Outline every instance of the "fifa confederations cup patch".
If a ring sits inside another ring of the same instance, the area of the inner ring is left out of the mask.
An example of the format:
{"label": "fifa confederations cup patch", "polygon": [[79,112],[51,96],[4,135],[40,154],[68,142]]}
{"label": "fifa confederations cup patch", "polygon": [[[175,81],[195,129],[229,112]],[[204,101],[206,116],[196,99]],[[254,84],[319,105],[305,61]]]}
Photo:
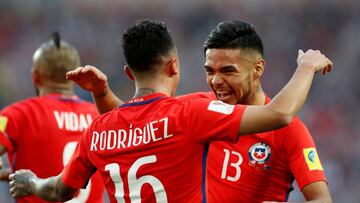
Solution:
{"label": "fifa confederations cup patch", "polygon": [[215,101],[211,101],[208,107],[208,110],[211,111],[228,115],[232,113],[235,107],[234,105],[227,104],[223,102],[218,100],[213,100]]}
{"label": "fifa confederations cup patch", "polygon": [[9,119],[5,116],[0,116],[0,130],[1,132],[5,132],[6,127],[8,120]]}
{"label": "fifa confederations cup patch", "polygon": [[304,148],[303,151],[304,157],[308,167],[310,171],[315,170],[323,170],[323,168],[322,166],[316,150],[315,148]]}

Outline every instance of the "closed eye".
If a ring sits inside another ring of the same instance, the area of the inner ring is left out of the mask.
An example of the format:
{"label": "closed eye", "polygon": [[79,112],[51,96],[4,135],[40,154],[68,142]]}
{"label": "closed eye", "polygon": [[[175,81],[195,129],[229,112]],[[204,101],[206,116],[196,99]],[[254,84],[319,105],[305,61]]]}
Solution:
{"label": "closed eye", "polygon": [[221,72],[225,74],[231,74],[236,72],[238,70],[233,66],[226,66],[222,68],[221,67]]}
{"label": "closed eye", "polygon": [[214,73],[213,69],[207,66],[204,66],[204,67],[206,74],[210,75]]}

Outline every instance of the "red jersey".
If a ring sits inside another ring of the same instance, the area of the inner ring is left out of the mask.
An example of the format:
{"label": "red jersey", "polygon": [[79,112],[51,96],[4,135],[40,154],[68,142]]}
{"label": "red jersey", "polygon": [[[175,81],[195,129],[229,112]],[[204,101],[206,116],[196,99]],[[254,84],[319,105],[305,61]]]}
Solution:
{"label": "red jersey", "polygon": [[[58,175],[69,160],[76,146],[78,140],[82,134],[92,121],[98,114],[95,106],[91,103],[80,100],[78,97],[66,98],[58,94],[51,94],[44,96],[31,98],[11,105],[3,109],[0,114],[0,143],[6,147],[11,165],[13,170],[26,169],[31,169],[39,178],[45,178]],[[91,181],[91,186],[85,190],[81,190],[77,196],[69,202],[73,203],[78,202],[90,202],[92,203],[103,202],[103,197],[104,185],[98,173]],[[40,203],[47,202],[35,196],[20,198],[17,199],[19,203],[25,202]]]}
{"label": "red jersey", "polygon": [[194,101],[181,101],[174,98],[170,98],[161,93],[157,93],[142,97],[136,98],[114,110],[97,118],[87,130],[85,134],[81,139],[70,162],[64,169],[62,179],[64,184],[76,188],[84,186],[93,172],[97,170],[101,173],[111,202],[125,203],[136,202],[144,202],[148,203],[155,202],[194,203],[202,201],[202,192],[205,192],[204,182],[205,176],[202,172],[205,167],[208,141],[223,140],[234,142],[237,140],[240,123],[245,106],[225,104],[219,101],[212,101],[208,99],[201,99]]}
{"label": "red jersey", "polygon": [[[207,198],[209,203],[227,202],[228,203],[234,202],[241,203],[269,201],[286,201],[290,192],[292,191],[292,184],[295,178],[301,190],[306,185],[318,181],[326,181],[325,175],[316,151],[314,142],[309,132],[297,116],[290,124],[290,125],[280,129],[241,137],[236,144],[221,142],[212,142],[209,149],[207,164]],[[179,97],[183,100],[198,98],[209,98],[214,99],[215,95],[211,93],[198,93]],[[266,103],[270,101],[267,97]]]}

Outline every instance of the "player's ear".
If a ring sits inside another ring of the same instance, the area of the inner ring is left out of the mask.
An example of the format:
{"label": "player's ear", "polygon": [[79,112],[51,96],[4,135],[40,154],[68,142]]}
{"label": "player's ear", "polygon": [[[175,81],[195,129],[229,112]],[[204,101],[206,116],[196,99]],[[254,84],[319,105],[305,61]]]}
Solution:
{"label": "player's ear", "polygon": [[175,58],[171,58],[168,63],[167,66],[167,70],[168,74],[170,77],[175,75],[179,74],[179,69],[177,61],[177,58],[173,57]]}
{"label": "player's ear", "polygon": [[41,79],[40,74],[38,70],[34,68],[31,69],[32,73],[32,80],[33,84],[37,86],[41,84]]}
{"label": "player's ear", "polygon": [[135,78],[129,66],[127,65],[125,65],[124,68],[124,72],[125,72],[127,77],[129,78],[127,79],[134,80],[135,80]]}
{"label": "player's ear", "polygon": [[260,78],[264,72],[265,67],[265,63],[264,59],[260,59],[256,62],[254,72],[254,79],[260,79]]}

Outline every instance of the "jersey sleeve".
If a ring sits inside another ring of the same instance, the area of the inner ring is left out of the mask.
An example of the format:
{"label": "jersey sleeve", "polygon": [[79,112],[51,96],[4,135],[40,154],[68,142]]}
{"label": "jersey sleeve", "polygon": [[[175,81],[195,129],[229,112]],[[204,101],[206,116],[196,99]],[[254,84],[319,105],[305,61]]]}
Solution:
{"label": "jersey sleeve", "polygon": [[304,124],[296,117],[288,127],[284,128],[283,133],[286,133],[286,137],[284,145],[287,156],[289,166],[301,190],[304,186],[314,182],[321,181],[326,181],[325,173],[320,160],[313,140],[308,130]]}
{"label": "jersey sleeve", "polygon": [[217,100],[201,99],[189,101],[186,111],[184,114],[185,115],[183,119],[190,136],[192,136],[191,138],[198,142],[205,143],[219,140],[223,141],[236,142],[238,138],[238,132],[240,125],[242,117],[244,111],[246,106],[240,105],[230,105]]}
{"label": "jersey sleeve", "polygon": [[24,116],[21,110],[12,106],[10,106],[3,109],[0,113],[0,144],[2,144],[6,149],[10,157],[14,152],[14,150],[17,142],[20,138],[19,137],[21,133],[21,125],[25,124],[26,122],[26,116]]}
{"label": "jersey sleeve", "polygon": [[86,130],[82,137],[81,137],[71,158],[69,162],[64,168],[62,172],[62,180],[65,185],[75,188],[86,188],[86,187],[91,176],[96,172],[96,168],[95,167],[90,161],[88,158],[86,139],[88,130]]}

